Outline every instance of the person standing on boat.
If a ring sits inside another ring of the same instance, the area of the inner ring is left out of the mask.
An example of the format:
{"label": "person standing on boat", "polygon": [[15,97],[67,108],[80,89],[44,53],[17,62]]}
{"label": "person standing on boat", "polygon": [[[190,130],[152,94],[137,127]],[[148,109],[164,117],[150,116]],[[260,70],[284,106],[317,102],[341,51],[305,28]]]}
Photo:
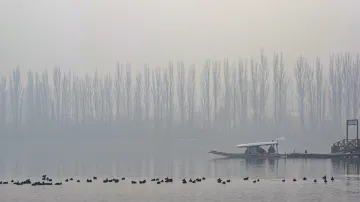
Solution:
{"label": "person standing on boat", "polygon": [[269,154],[274,153],[276,152],[274,147],[272,146],[274,145],[271,145],[268,150],[268,152]]}

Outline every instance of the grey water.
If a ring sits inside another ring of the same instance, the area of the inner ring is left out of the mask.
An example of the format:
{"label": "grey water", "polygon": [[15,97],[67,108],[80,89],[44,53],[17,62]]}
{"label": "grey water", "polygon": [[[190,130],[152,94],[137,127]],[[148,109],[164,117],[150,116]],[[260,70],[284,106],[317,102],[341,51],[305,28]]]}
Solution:
{"label": "grey water", "polygon": [[[81,150],[76,148],[80,144],[60,144],[40,142],[34,143],[26,142],[15,147],[7,147],[3,140],[0,156],[0,180],[4,181],[32,179],[39,180],[41,175],[46,174],[56,181],[63,181],[67,178],[81,179],[80,183],[71,182],[58,186],[43,187],[0,185],[0,201],[161,201],[303,201],[358,201],[360,196],[360,163],[355,160],[316,160],[296,159],[262,160],[222,159],[207,153],[207,148],[186,147],[179,143],[171,146],[165,144],[155,146],[125,142],[114,142],[110,141],[100,146],[95,146],[88,143],[89,147],[81,145]],[[170,177],[174,178],[174,183],[157,185],[149,181],[156,177]],[[101,180],[108,177],[126,177],[126,180],[116,184],[103,184]],[[181,179],[198,177],[206,177],[205,181],[195,184],[182,184]],[[326,174],[330,179],[331,175],[335,178],[334,182],[323,183],[321,178]],[[231,179],[230,183],[223,185],[216,182],[216,178]],[[131,184],[129,180],[141,180],[146,179],[148,184]],[[91,183],[85,183],[86,179],[96,176],[100,179]],[[253,183],[251,179],[260,179],[259,183]],[[242,180],[247,176],[251,177],[249,181]],[[188,140],[185,145],[192,145],[191,140]],[[318,183],[314,184],[312,179],[318,179]],[[298,182],[292,182],[293,178],[297,178]],[[306,182],[301,179],[307,177]],[[281,179],[286,179],[285,184]]]}

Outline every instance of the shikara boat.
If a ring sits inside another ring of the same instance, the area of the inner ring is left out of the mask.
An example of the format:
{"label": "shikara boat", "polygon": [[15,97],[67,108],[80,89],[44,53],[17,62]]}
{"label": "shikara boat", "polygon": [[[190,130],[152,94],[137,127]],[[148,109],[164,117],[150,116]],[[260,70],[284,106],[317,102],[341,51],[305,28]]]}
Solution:
{"label": "shikara boat", "polygon": [[[210,151],[209,153],[229,158],[279,158],[286,157],[286,155],[278,153],[278,141],[272,141],[270,142],[257,142],[253,143],[241,144],[237,145],[237,148],[246,148],[245,152],[241,153],[231,153],[215,151]],[[262,147],[268,147],[267,151]]]}

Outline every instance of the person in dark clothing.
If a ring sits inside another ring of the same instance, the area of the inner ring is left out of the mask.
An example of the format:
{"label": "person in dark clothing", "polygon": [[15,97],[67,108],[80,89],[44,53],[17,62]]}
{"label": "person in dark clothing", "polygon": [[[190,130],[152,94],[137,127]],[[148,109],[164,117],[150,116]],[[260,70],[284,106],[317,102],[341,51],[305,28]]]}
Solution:
{"label": "person in dark clothing", "polygon": [[268,153],[275,153],[275,147],[274,149],[273,145],[271,145],[268,150]]}

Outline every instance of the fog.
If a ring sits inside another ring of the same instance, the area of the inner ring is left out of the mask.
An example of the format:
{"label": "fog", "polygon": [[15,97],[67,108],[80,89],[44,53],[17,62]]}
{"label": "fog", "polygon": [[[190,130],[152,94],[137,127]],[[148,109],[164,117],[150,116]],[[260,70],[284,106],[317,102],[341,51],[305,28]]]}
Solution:
{"label": "fog", "polygon": [[339,52],[344,51],[357,52],[360,42],[357,36],[360,34],[359,19],[356,14],[360,7],[357,0],[340,2],[335,0],[304,1],[284,0],[264,1],[210,0],[177,0],[131,1],[120,0],[116,1],[77,0],[47,1],[35,0],[31,1],[15,0],[17,1],[3,0],[0,3],[0,57],[1,73],[7,73],[18,65],[24,69],[42,70],[52,68],[56,65],[67,70],[71,69],[78,73],[92,72],[97,69],[101,72],[108,72],[114,69],[117,62],[123,63],[130,61],[137,69],[146,63],[152,66],[166,66],[169,60],[182,60],[189,64],[195,64],[199,68],[203,66],[206,59],[220,59],[227,58],[233,60],[243,57],[256,56],[262,48],[268,52],[283,52],[290,70],[296,57],[301,53],[313,58],[319,56],[327,60],[330,52]]}
{"label": "fog", "polygon": [[[44,155],[65,156],[70,152],[83,159],[91,153],[92,157],[102,159],[120,153],[132,152],[147,154],[158,151],[164,155],[190,154],[194,152],[205,153],[212,149],[236,151],[236,144],[252,141],[267,141],[280,137],[285,137],[280,146],[280,152],[302,151],[306,148],[318,152],[329,152],[331,144],[345,137],[345,119],[358,117],[360,84],[359,80],[360,60],[357,56],[360,45],[360,19],[356,14],[360,7],[359,1],[341,1],[332,0],[304,1],[280,0],[268,1],[194,0],[112,1],[78,0],[44,1],[1,0],[0,5],[0,72],[2,79],[0,92],[2,156],[16,155],[42,159]],[[350,137],[354,138],[354,131],[350,130]]]}

